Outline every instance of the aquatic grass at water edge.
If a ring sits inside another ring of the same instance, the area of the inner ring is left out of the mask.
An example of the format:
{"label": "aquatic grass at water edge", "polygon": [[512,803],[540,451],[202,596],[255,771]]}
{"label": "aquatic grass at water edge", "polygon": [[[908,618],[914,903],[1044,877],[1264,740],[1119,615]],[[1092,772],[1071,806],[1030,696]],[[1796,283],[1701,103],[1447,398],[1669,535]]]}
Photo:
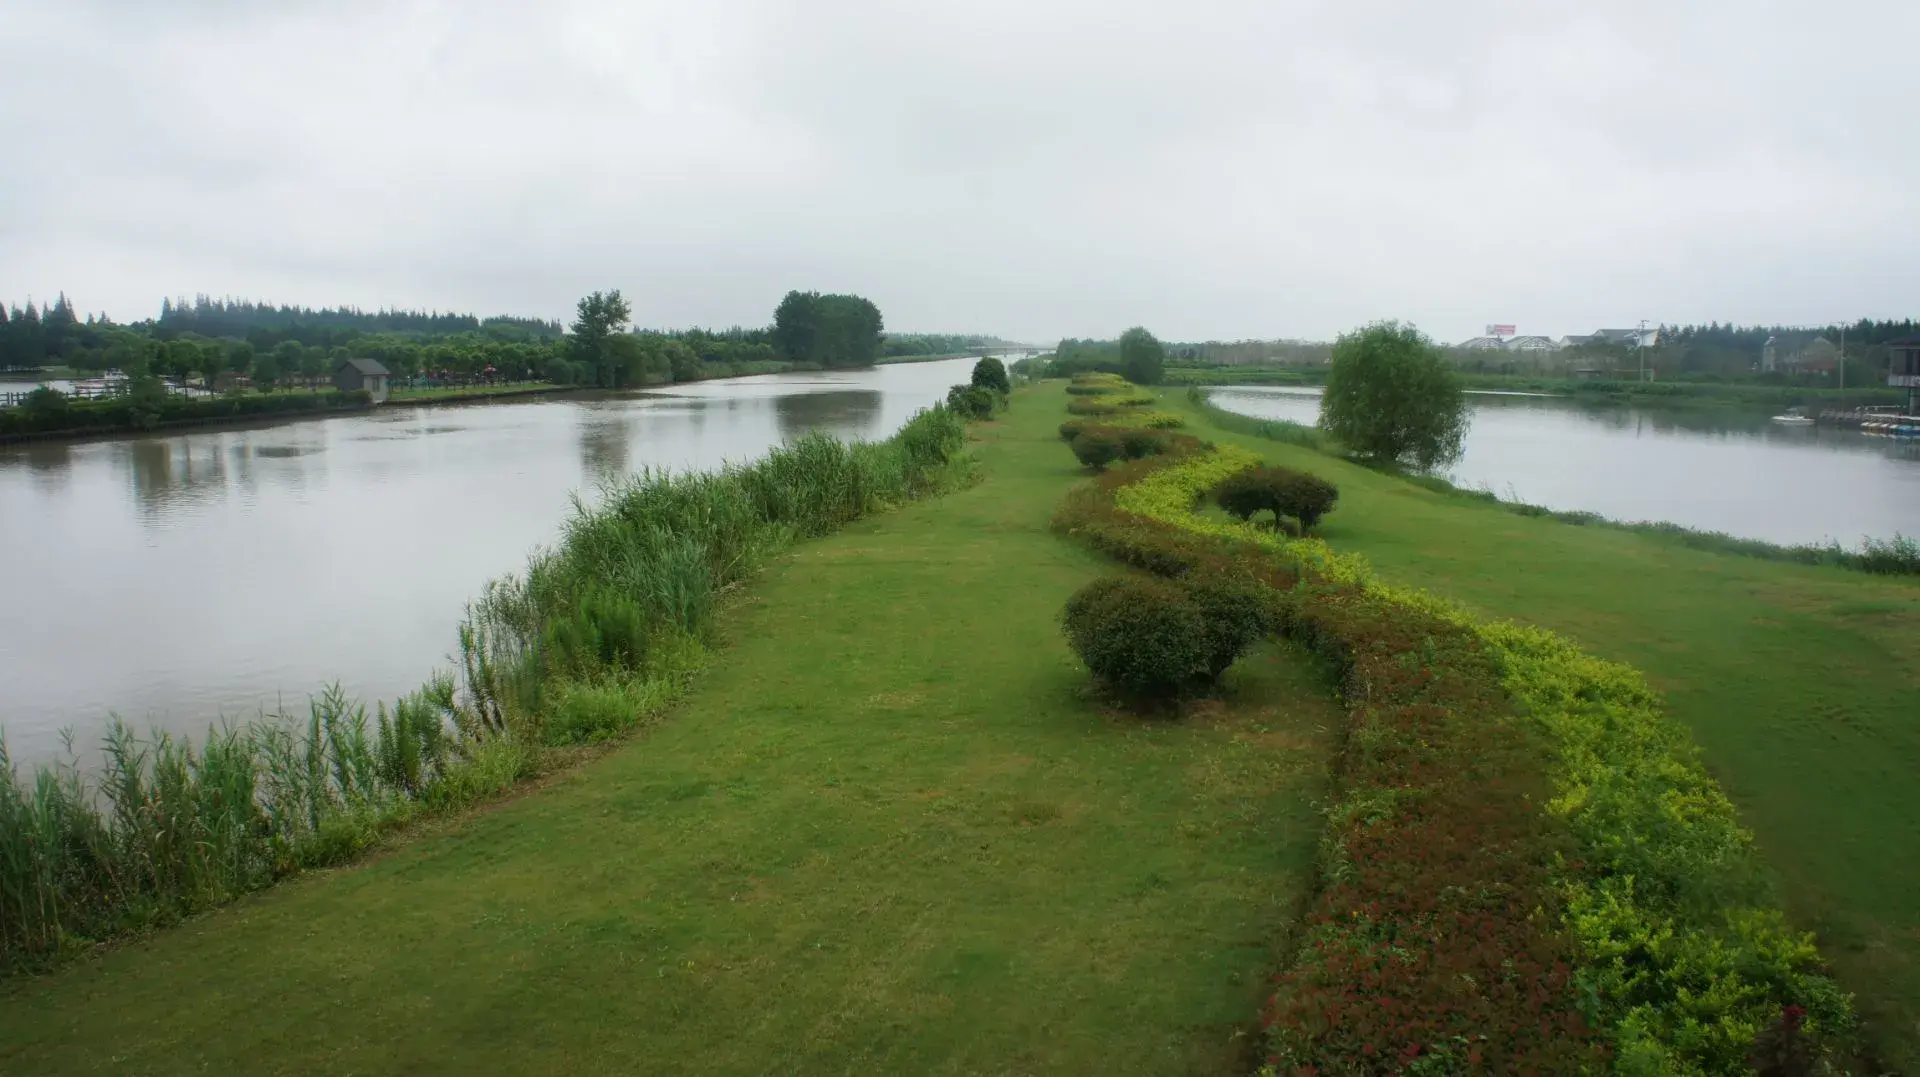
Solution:
{"label": "aquatic grass at water edge", "polygon": [[943,407],[918,414],[885,443],[848,445],[814,433],[751,464],[709,473],[645,472],[607,490],[594,506],[578,500],[556,546],[533,556],[525,572],[489,583],[459,626],[460,669],[373,713],[334,686],[313,697],[304,713],[266,712],[244,725],[216,725],[198,746],[162,732],[143,738],[115,718],[96,774],[82,770],[75,752],[21,774],[0,743],[0,970],[39,966],[99,940],[164,924],[263,887],[294,871],[347,860],[420,813],[455,810],[500,793],[538,770],[544,748],[615,737],[671,702],[709,651],[719,596],[793,541],[822,534],[895,502],[926,496],[964,477],[964,423]]}

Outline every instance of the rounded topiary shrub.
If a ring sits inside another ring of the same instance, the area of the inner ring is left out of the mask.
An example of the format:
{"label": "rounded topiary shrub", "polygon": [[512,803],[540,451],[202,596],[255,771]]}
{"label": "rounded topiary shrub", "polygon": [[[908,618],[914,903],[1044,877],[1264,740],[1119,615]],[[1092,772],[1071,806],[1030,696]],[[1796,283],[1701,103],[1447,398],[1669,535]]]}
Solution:
{"label": "rounded topiary shrub", "polygon": [[1258,466],[1232,475],[1215,487],[1214,498],[1223,510],[1243,520],[1249,520],[1262,511],[1273,512],[1277,526],[1283,516],[1298,520],[1303,529],[1311,529],[1333,507],[1338,497],[1337,487],[1320,478],[1286,469]]}
{"label": "rounded topiary shrub", "polygon": [[1107,464],[1124,456],[1124,447],[1119,438],[1103,430],[1082,431],[1070,444],[1077,459],[1083,464],[1097,470],[1105,468]]}
{"label": "rounded topiary shrub", "polygon": [[1277,469],[1284,472],[1285,478],[1279,483],[1278,513],[1298,519],[1304,529],[1312,529],[1327,512],[1331,511],[1338,498],[1338,489],[1331,483],[1314,475]]}
{"label": "rounded topiary shrub", "polygon": [[1127,459],[1139,459],[1164,453],[1167,449],[1167,440],[1156,431],[1142,428],[1126,429],[1120,436],[1123,453]]}
{"label": "rounded topiary shrub", "polygon": [[1059,435],[1062,441],[1071,443],[1080,435],[1085,425],[1083,421],[1071,420],[1059,426]]}
{"label": "rounded topiary shrub", "polygon": [[1068,600],[1063,623],[1071,646],[1100,682],[1113,691],[1139,702],[1168,702],[1212,681],[1216,646],[1201,607],[1183,586],[1153,577],[1106,577],[1089,583]]}
{"label": "rounded topiary shrub", "polygon": [[1250,578],[1219,572],[1198,571],[1180,579],[1180,584],[1201,613],[1207,634],[1207,672],[1210,681],[1216,681],[1249,647],[1272,632],[1271,591]]}

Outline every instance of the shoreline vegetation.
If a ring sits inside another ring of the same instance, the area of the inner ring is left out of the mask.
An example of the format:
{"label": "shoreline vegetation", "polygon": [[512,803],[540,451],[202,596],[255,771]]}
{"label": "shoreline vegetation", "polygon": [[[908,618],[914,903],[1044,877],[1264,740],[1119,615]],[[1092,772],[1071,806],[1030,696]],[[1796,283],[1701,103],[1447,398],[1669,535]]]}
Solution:
{"label": "shoreline vegetation", "polygon": [[328,688],[301,714],[262,714],[253,722],[215,726],[198,745],[161,733],[142,737],[117,721],[105,739],[102,771],[89,777],[74,760],[36,766],[22,777],[0,747],[0,971],[43,966],[102,941],[168,924],[308,869],[347,862],[408,823],[489,800],[555,764],[569,750],[618,738],[674,701],[715,647],[714,614],[722,595],[783,550],[888,507],[941,492],[966,478],[965,431],[961,417],[939,406],[921,412],[884,442],[847,444],[816,433],[741,467],[691,475],[647,471],[606,492],[597,505],[578,501],[557,545],[534,556],[523,573],[490,582],[459,627],[461,669],[434,675],[419,691],[373,710]]}
{"label": "shoreline vegetation", "polygon": [[[602,390],[590,385],[525,382],[485,385],[392,388],[387,400],[377,404],[364,392],[285,390],[274,393],[229,393],[209,398],[168,397],[165,403],[143,410],[118,398],[68,403],[59,419],[70,425],[36,429],[40,422],[15,414],[22,409],[0,410],[0,445],[52,440],[90,440],[164,431],[183,431],[242,423],[268,423],[333,417],[385,407],[514,402],[546,395],[656,389],[682,384],[777,374],[811,372],[828,369],[817,364],[776,361],[735,364],[725,372],[703,372],[699,378],[638,384],[622,390]],[[884,358],[874,364],[930,362],[973,357],[975,352],[950,355]]]}
{"label": "shoreline vegetation", "polygon": [[[1470,391],[1536,393],[1596,406],[1631,405],[1635,406],[1783,408],[1793,406],[1818,406],[1840,408],[1901,405],[1907,401],[1904,391],[1878,387],[1839,389],[1741,381],[1666,381],[1638,382],[1607,379],[1565,379],[1455,371],[1463,387]],[[1259,386],[1316,388],[1325,385],[1327,368],[1288,366],[1186,367],[1169,365],[1165,372],[1165,385],[1210,387]]]}
{"label": "shoreline vegetation", "polygon": [[[1689,548],[1736,556],[1799,564],[1837,567],[1876,575],[1920,577],[1920,538],[1896,534],[1886,539],[1864,538],[1859,547],[1851,550],[1837,543],[1786,545],[1682,526],[1666,521],[1621,521],[1580,510],[1559,510],[1501,497],[1491,491],[1462,488],[1439,476],[1393,469],[1385,472],[1412,484],[1450,496],[1490,504],[1520,516],[1544,517],[1572,525],[1609,528],[1672,541]],[[1196,388],[1189,390],[1188,403],[1203,413],[1214,427],[1306,448],[1341,460],[1348,457],[1321,429],[1284,419],[1265,419],[1236,413],[1212,403]]]}

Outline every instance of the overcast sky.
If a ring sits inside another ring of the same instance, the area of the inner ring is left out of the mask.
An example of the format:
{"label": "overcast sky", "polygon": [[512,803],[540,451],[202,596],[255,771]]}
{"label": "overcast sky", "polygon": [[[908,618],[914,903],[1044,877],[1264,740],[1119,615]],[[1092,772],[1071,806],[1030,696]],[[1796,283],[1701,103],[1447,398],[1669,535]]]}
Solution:
{"label": "overcast sky", "polygon": [[1139,2],[1128,0],[848,0],[522,3],[0,0],[0,300],[68,294],[79,308],[127,320],[153,316],[162,296],[204,292],[314,305],[406,306],[561,317],[587,290],[621,288],[646,326],[762,324],[787,288],[860,292],[876,301],[895,330],[995,331],[1025,340],[1113,334],[1138,322],[1169,338],[1323,337],[1375,318],[1407,318],[1447,341],[1500,321],[1552,335],[1651,321],[1807,322],[1920,313],[1920,82],[1906,54],[1920,33],[1920,4],[1845,0],[1554,0]]}

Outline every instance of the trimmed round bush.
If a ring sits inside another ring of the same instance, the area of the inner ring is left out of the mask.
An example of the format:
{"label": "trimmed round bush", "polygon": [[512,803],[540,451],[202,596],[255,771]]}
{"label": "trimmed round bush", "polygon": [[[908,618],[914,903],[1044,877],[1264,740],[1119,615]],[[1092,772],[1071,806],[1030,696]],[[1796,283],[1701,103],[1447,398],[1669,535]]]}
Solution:
{"label": "trimmed round bush", "polygon": [[1059,435],[1062,441],[1072,443],[1082,432],[1085,425],[1084,421],[1076,420],[1071,420],[1059,426]]}
{"label": "trimmed round bush", "polygon": [[1201,613],[1207,634],[1207,672],[1210,681],[1216,681],[1251,645],[1271,633],[1273,618],[1270,613],[1271,591],[1250,578],[1221,571],[1202,571],[1183,576],[1179,582]]}
{"label": "trimmed round bush", "polygon": [[1199,604],[1180,585],[1152,577],[1106,577],[1091,582],[1069,598],[1064,615],[1064,626],[1071,646],[1103,686],[1139,702],[1171,702],[1210,682],[1217,648]]}
{"label": "trimmed round bush", "polygon": [[1303,529],[1311,530],[1327,512],[1331,511],[1338,498],[1338,490],[1332,483],[1311,474],[1287,471],[1280,486],[1279,513],[1299,520]]}
{"label": "trimmed round bush", "polygon": [[1312,529],[1334,505],[1338,497],[1338,489],[1324,479],[1287,469],[1259,466],[1231,475],[1214,489],[1214,499],[1222,509],[1242,520],[1249,520],[1262,511],[1273,512],[1278,526],[1281,517],[1291,517],[1299,521],[1302,529]]}
{"label": "trimmed round bush", "polygon": [[1124,456],[1124,447],[1119,438],[1104,430],[1090,430],[1081,432],[1070,444],[1075,456],[1082,464],[1097,470],[1103,469],[1110,463]]}
{"label": "trimmed round bush", "polygon": [[1156,431],[1142,428],[1125,429],[1119,436],[1124,456],[1128,459],[1141,459],[1146,457],[1159,455],[1167,451],[1167,440]]}

